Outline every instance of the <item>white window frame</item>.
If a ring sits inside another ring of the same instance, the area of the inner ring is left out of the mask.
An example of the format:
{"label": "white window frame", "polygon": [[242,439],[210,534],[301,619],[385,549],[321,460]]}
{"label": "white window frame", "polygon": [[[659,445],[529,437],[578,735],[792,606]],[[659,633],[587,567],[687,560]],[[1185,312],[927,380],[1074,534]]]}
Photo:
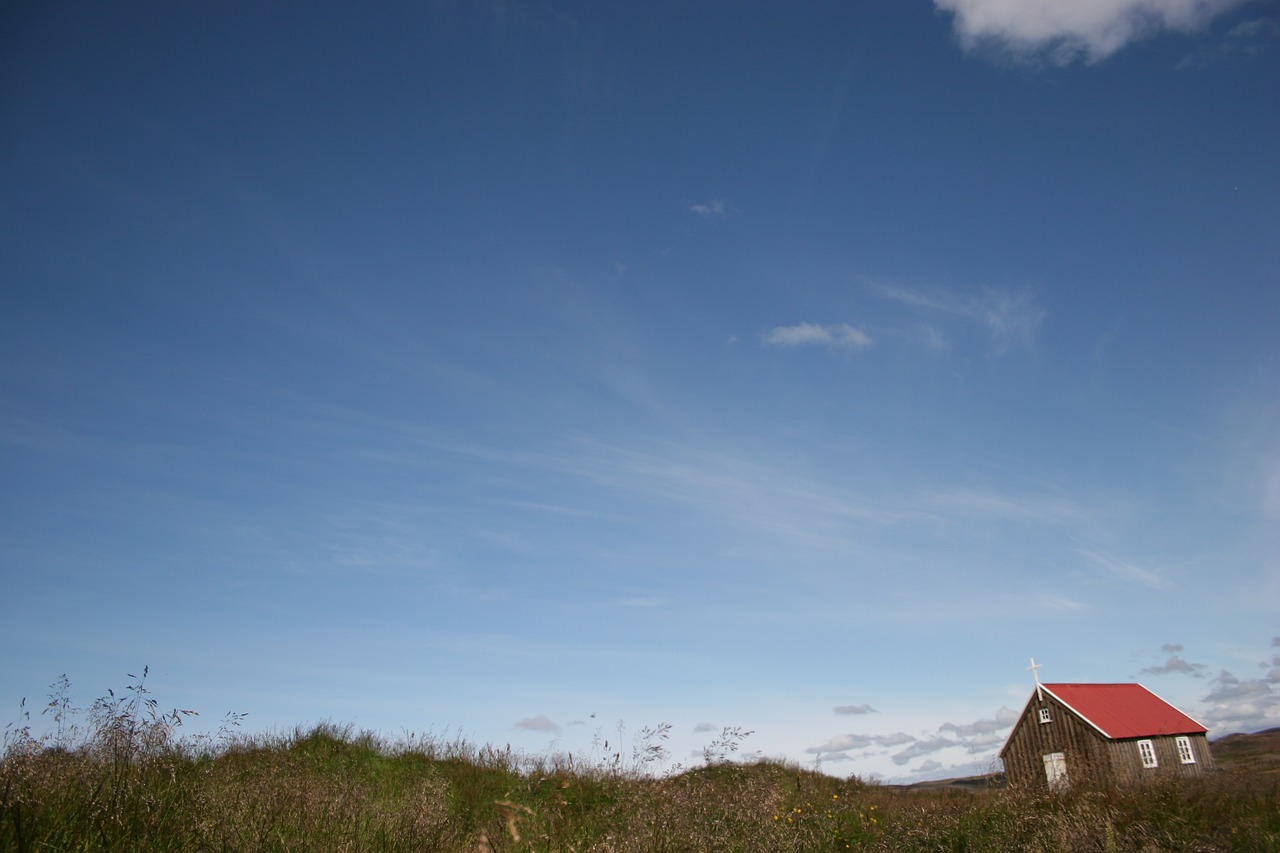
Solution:
{"label": "white window frame", "polygon": [[1142,764],[1145,769],[1153,769],[1158,767],[1158,761],[1156,751],[1152,740],[1139,740],[1137,745]]}
{"label": "white window frame", "polygon": [[1175,741],[1178,754],[1182,764],[1195,764],[1195,757],[1193,748],[1189,737],[1185,736],[1178,736]]}
{"label": "white window frame", "polygon": [[1061,790],[1070,786],[1064,752],[1055,752],[1042,756],[1048,785],[1051,790]]}
{"label": "white window frame", "polygon": [[1051,713],[1049,708],[1039,708],[1038,715],[1039,723],[1043,724],[1050,723],[1052,719]]}

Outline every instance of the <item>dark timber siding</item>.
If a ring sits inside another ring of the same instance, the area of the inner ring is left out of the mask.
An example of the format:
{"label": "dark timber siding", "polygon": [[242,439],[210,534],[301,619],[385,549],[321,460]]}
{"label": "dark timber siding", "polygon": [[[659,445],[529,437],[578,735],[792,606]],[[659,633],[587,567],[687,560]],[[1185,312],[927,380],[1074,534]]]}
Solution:
{"label": "dark timber siding", "polygon": [[[1158,736],[1117,740],[1108,742],[1115,782],[1119,784],[1128,784],[1165,778],[1199,776],[1214,766],[1205,734],[1187,735],[1196,761],[1192,764],[1182,764],[1176,745],[1176,736]],[[1155,751],[1158,765],[1155,769],[1143,767],[1137,743],[1142,740],[1150,740]]]}
{"label": "dark timber siding", "polygon": [[[1022,787],[1043,787],[1047,785],[1043,756],[1055,752],[1064,752],[1068,781],[1072,784],[1095,784],[1103,780],[1108,772],[1111,757],[1105,740],[1095,729],[1045,692],[1042,701],[1034,697],[1019,720],[1002,753],[1002,758],[1010,785]],[[1039,723],[1039,711],[1042,707],[1050,709],[1051,723]]]}

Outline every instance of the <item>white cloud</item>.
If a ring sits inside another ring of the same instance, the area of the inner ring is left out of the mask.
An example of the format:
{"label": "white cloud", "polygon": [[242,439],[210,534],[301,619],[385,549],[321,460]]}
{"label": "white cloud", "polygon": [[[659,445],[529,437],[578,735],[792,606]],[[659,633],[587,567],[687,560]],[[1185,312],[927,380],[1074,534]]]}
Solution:
{"label": "white cloud", "polygon": [[526,731],[547,732],[555,733],[561,731],[560,726],[544,715],[537,715],[539,716],[523,719],[515,723],[515,727]]}
{"label": "white cloud", "polygon": [[837,706],[833,709],[835,714],[842,715],[859,715],[863,714],[876,713],[876,709],[868,704],[862,704],[860,705],[845,705]]}
{"label": "white cloud", "polygon": [[[968,762],[963,765],[951,765],[975,772],[988,772],[995,759],[995,752],[1004,741],[1007,731],[1018,720],[1018,713],[1007,707],[1002,707],[991,716],[962,724],[949,723],[921,732],[919,737],[901,731],[885,734],[844,733],[833,736],[821,744],[808,747],[804,751],[822,763],[856,760],[863,765],[905,767],[919,759],[934,760],[941,753],[952,752],[954,756],[968,755]],[[908,777],[915,778],[921,773],[932,773],[942,767],[927,762],[906,772]],[[859,769],[858,776],[870,778]]]}
{"label": "white cloud", "polygon": [[[946,723],[918,738],[901,731],[890,734],[868,734],[848,733],[837,735],[819,745],[804,749],[823,763],[854,760],[874,763],[889,761],[898,766],[904,766],[916,760],[949,750],[961,750],[975,757],[969,763],[957,766],[976,773],[988,771],[995,757],[995,750],[1005,741],[1005,733],[1018,720],[1018,713],[1004,706],[990,717],[963,724]],[[929,769],[930,763],[926,762],[908,773],[912,777],[939,769],[941,764]]]}
{"label": "white cloud", "polygon": [[1228,671],[1224,670],[1213,680],[1214,689],[1209,695],[1205,697],[1206,701],[1222,703],[1232,700],[1246,699],[1251,700],[1270,695],[1274,691],[1267,681],[1260,679],[1241,680]]}
{"label": "white cloud", "polygon": [[854,757],[848,754],[850,750],[869,750],[861,756],[885,753],[868,748],[879,747],[883,749],[917,743],[917,738],[902,732],[885,735],[871,735],[851,733],[837,735],[819,745],[806,748],[805,752],[815,755],[824,763],[850,760]]}
{"label": "white cloud", "polygon": [[1256,731],[1280,725],[1280,695],[1275,688],[1275,681],[1269,678],[1242,680],[1224,669],[1213,681],[1214,689],[1203,699],[1212,705],[1201,717],[1201,721],[1222,734],[1245,731]]}
{"label": "white cloud", "polygon": [[693,731],[695,733],[715,732],[719,731],[719,727],[707,722],[702,722],[694,726]]}
{"label": "white cloud", "polygon": [[794,325],[775,327],[763,335],[763,343],[787,348],[808,345],[825,345],[830,347],[854,350],[866,349],[874,345],[871,337],[863,331],[847,324],[836,324],[826,325],[803,322]]}
{"label": "white cloud", "polygon": [[994,734],[987,734],[973,737],[967,741],[970,752],[978,752],[998,746],[1002,745],[1006,739],[1004,735]]}
{"label": "white cloud", "polygon": [[969,738],[981,735],[988,735],[1011,727],[1018,720],[1018,713],[1005,707],[1000,709],[993,718],[963,724],[945,723],[939,727],[939,732],[949,732],[954,735],[963,738]]}
{"label": "white cloud", "polygon": [[993,47],[1015,58],[1026,60],[1047,60],[1058,65],[1066,65],[1078,59],[1093,63],[1104,59],[1131,43],[1163,30],[1190,32],[1200,29],[1222,12],[1242,4],[1246,0],[934,0],[937,9],[953,14],[955,30],[966,51]]}
{"label": "white cloud", "polygon": [[[1260,662],[1259,667],[1267,671],[1261,679],[1241,679],[1225,669],[1210,682],[1211,691],[1201,700],[1211,706],[1200,716],[1201,721],[1221,734],[1262,730],[1280,725],[1280,655],[1275,655],[1267,662]],[[1272,638],[1272,647],[1280,646],[1280,637]]]}
{"label": "white cloud", "polygon": [[816,754],[842,752],[852,749],[861,749],[871,745],[874,741],[871,737],[852,734],[837,735],[819,746],[807,748],[806,752]]}
{"label": "white cloud", "polygon": [[877,736],[874,739],[878,745],[886,747],[897,746],[913,742],[918,739],[903,732],[899,732],[894,734]]}
{"label": "white cloud", "polygon": [[891,757],[894,764],[903,765],[915,758],[926,755],[959,745],[959,742],[946,738],[941,737],[933,739],[917,741],[907,748],[895,754]]}
{"label": "white cloud", "polygon": [[1196,664],[1190,663],[1176,654],[1171,654],[1163,665],[1148,667],[1140,670],[1140,674],[1160,675],[1172,673],[1182,673],[1202,678],[1202,672],[1207,668],[1202,664]]}
{"label": "white cloud", "polygon": [[727,217],[729,212],[729,206],[722,200],[714,200],[706,203],[693,205],[688,209],[692,212],[706,219],[722,219]]}

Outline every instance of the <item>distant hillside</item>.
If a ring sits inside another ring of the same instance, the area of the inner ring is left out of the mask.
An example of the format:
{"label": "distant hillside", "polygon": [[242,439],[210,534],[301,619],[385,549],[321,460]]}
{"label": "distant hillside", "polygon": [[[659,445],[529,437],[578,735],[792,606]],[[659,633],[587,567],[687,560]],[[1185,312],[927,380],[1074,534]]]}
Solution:
{"label": "distant hillside", "polygon": [[1280,773],[1280,726],[1255,733],[1240,733],[1230,734],[1210,742],[1211,751],[1218,767],[1225,770],[1247,770],[1258,773]]}

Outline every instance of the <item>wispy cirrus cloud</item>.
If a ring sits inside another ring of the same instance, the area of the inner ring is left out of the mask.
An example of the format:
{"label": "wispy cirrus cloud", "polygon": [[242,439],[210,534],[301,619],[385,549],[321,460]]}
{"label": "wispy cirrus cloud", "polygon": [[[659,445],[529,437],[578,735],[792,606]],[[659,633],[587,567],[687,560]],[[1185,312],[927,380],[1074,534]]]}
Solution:
{"label": "wispy cirrus cloud", "polygon": [[882,529],[925,519],[913,506],[867,493],[847,484],[803,475],[767,462],[722,451],[674,447],[628,448],[583,441],[564,469],[576,472],[606,487],[699,514],[705,529],[721,525],[755,541],[801,547],[813,553],[846,553],[854,544],[853,531]]}
{"label": "wispy cirrus cloud", "polygon": [[1046,495],[1019,495],[961,488],[927,493],[922,497],[922,502],[936,512],[950,517],[980,520],[994,520],[1027,524],[1075,525],[1091,517],[1088,509],[1070,500]]}
{"label": "wispy cirrus cloud", "polygon": [[952,347],[949,342],[939,329],[929,324],[920,324],[910,336],[928,351],[940,353],[948,350]]}
{"label": "wispy cirrus cloud", "polygon": [[788,326],[777,326],[765,333],[762,337],[763,342],[768,345],[789,348],[813,345],[821,345],[837,349],[856,350],[864,350],[873,346],[873,340],[867,333],[846,323],[826,325],[806,322],[802,322]]}
{"label": "wispy cirrus cloud", "polygon": [[1075,599],[1069,597],[1048,593],[1039,595],[1038,600],[1040,605],[1051,610],[1072,611],[1087,609],[1087,605]]}
{"label": "wispy cirrus cloud", "polygon": [[1137,582],[1156,589],[1163,589],[1169,587],[1169,582],[1162,577],[1158,572],[1140,567],[1112,556],[1085,549],[1077,549],[1078,553],[1093,560],[1121,579]]}
{"label": "wispy cirrus cloud", "polygon": [[1280,37],[1280,21],[1273,17],[1265,17],[1243,22],[1235,26],[1226,34],[1225,38],[1237,43],[1241,43],[1258,38],[1273,38]]}
{"label": "wispy cirrus cloud", "polygon": [[861,704],[859,705],[845,705],[837,706],[833,709],[835,714],[840,715],[861,715],[865,714],[876,713],[876,709],[868,704]]}
{"label": "wispy cirrus cloud", "polygon": [[1231,28],[1216,44],[1200,46],[1176,65],[1179,70],[1189,68],[1202,67],[1227,57],[1251,57],[1261,53],[1280,37],[1280,17],[1264,17],[1242,22]]}
{"label": "wispy cirrus cloud", "polygon": [[964,49],[970,51],[990,50],[1017,60],[1065,65],[1079,60],[1090,63],[1101,61],[1130,44],[1164,30],[1193,32],[1204,27],[1214,18],[1247,0],[934,0],[937,8],[954,16],[954,29]]}
{"label": "wispy cirrus cloud", "polygon": [[[969,292],[946,289],[917,289],[893,285],[879,285],[872,291],[883,298],[896,301],[923,311],[962,321],[981,330],[995,352],[1002,354],[1013,348],[1033,349],[1037,332],[1048,312],[1036,303],[1030,292],[1008,292],[990,288]],[[930,349],[945,349],[947,344],[938,330],[929,325],[924,341]]]}

